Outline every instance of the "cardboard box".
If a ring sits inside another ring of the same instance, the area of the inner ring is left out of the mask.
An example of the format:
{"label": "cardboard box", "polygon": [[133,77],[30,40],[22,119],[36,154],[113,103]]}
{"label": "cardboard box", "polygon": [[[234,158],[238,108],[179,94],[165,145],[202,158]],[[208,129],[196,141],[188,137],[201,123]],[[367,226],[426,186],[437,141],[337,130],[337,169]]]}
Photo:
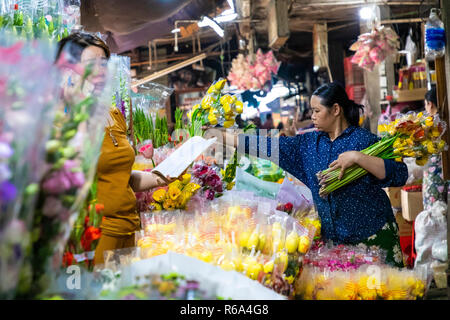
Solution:
{"label": "cardboard box", "polygon": [[399,231],[399,237],[403,238],[404,237],[412,237],[413,223],[405,220],[402,214],[403,213],[399,211],[396,215],[395,217],[398,225]]}
{"label": "cardboard box", "polygon": [[402,214],[406,221],[414,221],[416,217],[423,209],[423,201],[422,192],[408,192],[401,189],[401,194]]}
{"label": "cardboard box", "polygon": [[401,187],[386,187],[388,188],[383,188],[387,194],[390,200],[392,208],[400,208],[402,207],[401,200]]}

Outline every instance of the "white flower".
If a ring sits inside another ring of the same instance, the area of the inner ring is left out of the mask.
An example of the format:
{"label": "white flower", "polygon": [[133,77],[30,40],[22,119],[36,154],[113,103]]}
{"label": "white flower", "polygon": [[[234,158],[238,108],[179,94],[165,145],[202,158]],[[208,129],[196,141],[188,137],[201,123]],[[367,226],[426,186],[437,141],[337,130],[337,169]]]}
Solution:
{"label": "white flower", "polygon": [[394,260],[398,263],[402,262],[402,252],[400,246],[397,244],[396,244],[393,249],[394,256]]}

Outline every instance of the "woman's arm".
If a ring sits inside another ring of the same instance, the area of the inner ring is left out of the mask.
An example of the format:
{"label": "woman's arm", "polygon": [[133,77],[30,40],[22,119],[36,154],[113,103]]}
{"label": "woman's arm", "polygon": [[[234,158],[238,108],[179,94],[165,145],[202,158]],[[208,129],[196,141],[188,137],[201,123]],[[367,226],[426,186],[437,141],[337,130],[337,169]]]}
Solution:
{"label": "woman's arm", "polygon": [[139,192],[146,191],[153,188],[166,185],[172,181],[169,179],[164,180],[162,177],[151,172],[137,171],[134,170],[131,172],[130,185],[134,192]]}
{"label": "woman's arm", "polygon": [[386,172],[384,162],[385,161],[381,158],[367,155],[357,151],[348,151],[339,155],[338,159],[332,162],[329,167],[333,170],[339,168],[341,169],[339,179],[342,179],[346,169],[355,164],[361,167],[366,170],[377,178],[381,180],[386,179]]}
{"label": "woman's arm", "polygon": [[337,168],[341,168],[339,179],[341,179],[345,170],[354,164],[358,165],[366,170],[378,179],[374,182],[382,187],[395,186],[402,186],[406,183],[408,176],[408,170],[406,165],[402,162],[396,162],[395,160],[387,159],[366,155],[357,151],[349,151],[343,153],[334,161],[330,164],[330,168],[336,169]]}

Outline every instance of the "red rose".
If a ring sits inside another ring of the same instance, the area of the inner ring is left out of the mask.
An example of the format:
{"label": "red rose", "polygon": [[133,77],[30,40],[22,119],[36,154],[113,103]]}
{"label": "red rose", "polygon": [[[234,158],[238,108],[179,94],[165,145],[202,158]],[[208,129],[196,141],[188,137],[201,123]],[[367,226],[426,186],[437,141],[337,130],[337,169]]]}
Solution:
{"label": "red rose", "polygon": [[289,212],[291,212],[293,208],[293,204],[289,202],[290,203],[285,204],[284,209],[284,211]]}

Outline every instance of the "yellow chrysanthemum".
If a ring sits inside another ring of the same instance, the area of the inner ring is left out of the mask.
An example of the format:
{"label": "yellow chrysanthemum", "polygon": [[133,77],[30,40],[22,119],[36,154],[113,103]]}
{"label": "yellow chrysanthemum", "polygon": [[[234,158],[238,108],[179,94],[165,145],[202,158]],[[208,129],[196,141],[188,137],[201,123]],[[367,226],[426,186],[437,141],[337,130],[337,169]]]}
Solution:
{"label": "yellow chrysanthemum", "polygon": [[174,210],[175,208],[175,203],[172,199],[168,198],[166,198],[163,203],[163,208],[168,211]]}
{"label": "yellow chrysanthemum", "polygon": [[159,211],[163,209],[162,208],[161,204],[160,204],[156,202],[152,202],[151,204],[150,202],[150,206],[151,210],[155,211]]}
{"label": "yellow chrysanthemum", "polygon": [[424,166],[428,161],[428,157],[424,157],[416,159],[416,161],[415,161],[417,165],[422,166]]}
{"label": "yellow chrysanthemum", "polygon": [[182,177],[182,184],[185,185],[189,183],[191,179],[191,174],[184,174]]}
{"label": "yellow chrysanthemum", "polygon": [[181,192],[181,190],[177,187],[179,186],[171,185],[170,185],[168,189],[168,192],[170,199],[174,201],[180,196]]}
{"label": "yellow chrysanthemum", "polygon": [[208,95],[202,99],[201,104],[202,108],[206,110],[210,109],[212,105],[215,101],[215,100],[212,96]]}
{"label": "yellow chrysanthemum", "polygon": [[211,125],[216,125],[218,122],[217,118],[213,113],[209,113],[208,116],[208,120]]}
{"label": "yellow chrysanthemum", "polygon": [[165,199],[166,195],[166,191],[163,189],[158,189],[153,193],[152,198],[157,202],[161,202]]}
{"label": "yellow chrysanthemum", "polygon": [[226,128],[229,128],[234,125],[235,121],[234,118],[233,120],[229,120],[225,121],[223,126]]}
{"label": "yellow chrysanthemum", "polygon": [[232,98],[230,95],[226,94],[227,95],[223,95],[220,99],[220,102],[222,105],[227,104],[232,104],[233,99]]}
{"label": "yellow chrysanthemum", "polygon": [[241,101],[237,101],[235,103],[236,111],[239,115],[240,114],[243,112],[243,103]]}

